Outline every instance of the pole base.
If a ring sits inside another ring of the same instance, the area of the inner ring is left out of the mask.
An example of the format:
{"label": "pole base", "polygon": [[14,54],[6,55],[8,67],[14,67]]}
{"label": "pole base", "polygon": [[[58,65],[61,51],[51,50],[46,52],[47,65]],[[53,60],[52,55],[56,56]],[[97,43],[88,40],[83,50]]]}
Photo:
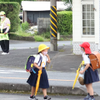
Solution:
{"label": "pole base", "polygon": [[51,42],[50,51],[57,51],[58,50],[57,45],[57,38],[53,37],[51,37],[51,41],[50,44]]}

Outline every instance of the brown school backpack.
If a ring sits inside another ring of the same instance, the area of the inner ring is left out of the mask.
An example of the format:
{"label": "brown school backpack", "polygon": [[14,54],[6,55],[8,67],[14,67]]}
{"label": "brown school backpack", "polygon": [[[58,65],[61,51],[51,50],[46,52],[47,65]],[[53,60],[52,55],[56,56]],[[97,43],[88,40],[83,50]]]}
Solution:
{"label": "brown school backpack", "polygon": [[93,71],[99,68],[100,68],[100,53],[95,51],[96,52],[94,52],[90,54],[89,55],[90,60],[91,64],[91,67]]}

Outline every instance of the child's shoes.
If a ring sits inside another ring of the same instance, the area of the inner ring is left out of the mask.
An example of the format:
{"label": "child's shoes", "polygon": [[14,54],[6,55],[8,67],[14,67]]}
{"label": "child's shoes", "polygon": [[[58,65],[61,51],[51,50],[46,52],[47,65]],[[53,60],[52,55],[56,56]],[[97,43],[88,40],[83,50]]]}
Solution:
{"label": "child's shoes", "polygon": [[35,97],[37,96],[30,96],[30,98],[28,99],[39,100]]}
{"label": "child's shoes", "polygon": [[45,95],[44,100],[51,100],[51,97],[46,96]]}
{"label": "child's shoes", "polygon": [[90,97],[89,93],[84,99],[84,100],[88,100]]}
{"label": "child's shoes", "polygon": [[86,100],[95,100],[95,98],[93,97],[88,97],[90,98]]}

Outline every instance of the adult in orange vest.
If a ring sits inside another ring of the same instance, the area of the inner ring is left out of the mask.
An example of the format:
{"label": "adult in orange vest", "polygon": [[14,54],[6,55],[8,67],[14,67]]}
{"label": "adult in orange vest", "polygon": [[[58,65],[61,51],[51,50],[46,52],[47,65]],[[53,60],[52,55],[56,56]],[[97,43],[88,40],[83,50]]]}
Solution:
{"label": "adult in orange vest", "polygon": [[2,51],[4,51],[0,54],[4,55],[9,54],[9,36],[8,35],[10,27],[10,22],[9,18],[6,17],[6,13],[3,11],[1,11],[0,14],[1,21],[0,26],[1,31],[0,32],[1,33],[0,35],[1,37],[3,34],[3,38],[0,37],[1,45]]}

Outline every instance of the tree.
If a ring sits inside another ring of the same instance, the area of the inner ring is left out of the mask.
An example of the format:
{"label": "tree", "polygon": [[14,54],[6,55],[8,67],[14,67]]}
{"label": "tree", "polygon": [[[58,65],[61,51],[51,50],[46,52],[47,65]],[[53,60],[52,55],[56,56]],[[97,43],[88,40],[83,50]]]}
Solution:
{"label": "tree", "polygon": [[72,0],[61,0],[64,1],[67,3],[72,3]]}
{"label": "tree", "polygon": [[[63,0],[61,1],[65,1],[65,5],[68,5],[68,9],[67,7],[66,11],[72,11],[72,0]],[[69,4],[70,4],[70,5],[69,6]]]}
{"label": "tree", "polygon": [[38,1],[36,0],[21,0],[24,1]]}
{"label": "tree", "polygon": [[21,1],[23,0],[0,0],[0,2],[19,2],[17,3],[21,4]]}

